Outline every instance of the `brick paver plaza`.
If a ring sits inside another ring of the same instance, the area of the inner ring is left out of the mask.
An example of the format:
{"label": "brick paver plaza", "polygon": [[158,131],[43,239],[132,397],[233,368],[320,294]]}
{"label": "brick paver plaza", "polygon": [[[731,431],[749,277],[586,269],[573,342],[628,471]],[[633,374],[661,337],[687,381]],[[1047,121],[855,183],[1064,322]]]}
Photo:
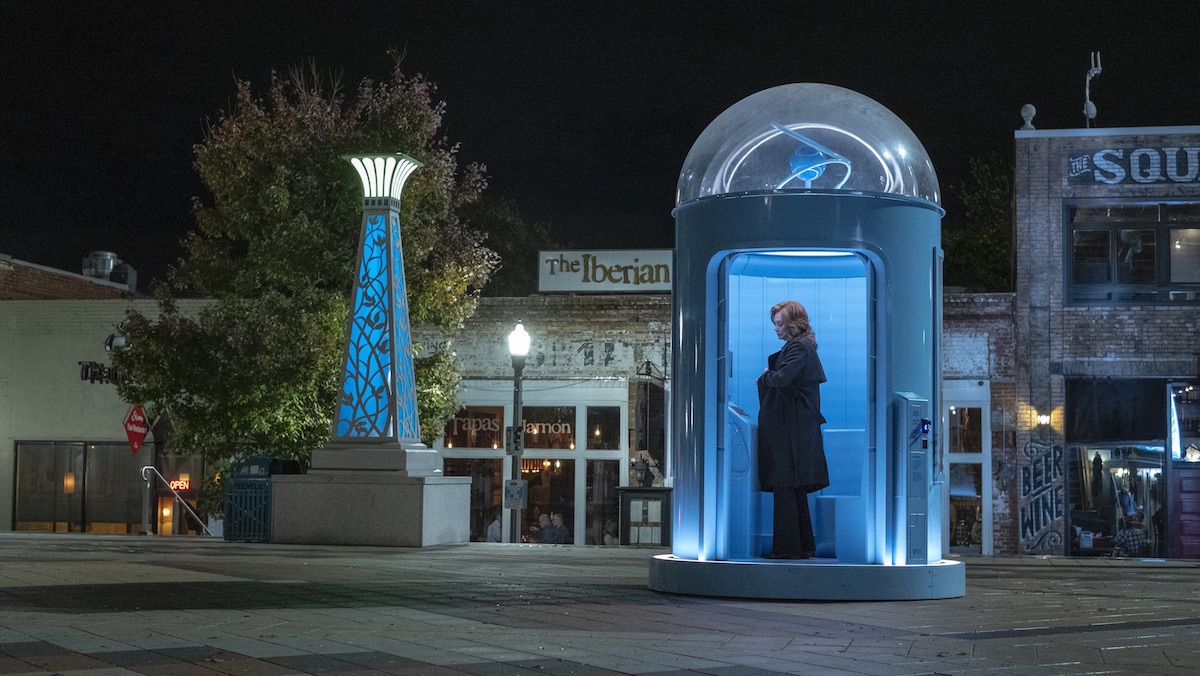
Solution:
{"label": "brick paver plaza", "polygon": [[260,545],[180,538],[0,533],[0,674],[456,674],[1099,674],[1200,674],[1200,566],[1190,561],[967,557],[967,594],[964,598],[922,602],[846,603],[767,602],[663,595],[647,589],[647,559],[660,549],[484,544],[417,549]]}

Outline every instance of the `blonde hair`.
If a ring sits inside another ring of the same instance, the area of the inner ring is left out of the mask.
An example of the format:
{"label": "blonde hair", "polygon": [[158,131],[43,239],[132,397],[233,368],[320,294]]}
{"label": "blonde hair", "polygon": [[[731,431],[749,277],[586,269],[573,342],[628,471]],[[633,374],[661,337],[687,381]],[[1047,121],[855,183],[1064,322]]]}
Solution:
{"label": "blonde hair", "polygon": [[781,317],[785,330],[785,336],[788,340],[801,339],[809,341],[815,349],[816,345],[815,335],[812,329],[807,311],[798,301],[788,300],[775,304],[770,311],[770,316],[772,323],[777,313]]}

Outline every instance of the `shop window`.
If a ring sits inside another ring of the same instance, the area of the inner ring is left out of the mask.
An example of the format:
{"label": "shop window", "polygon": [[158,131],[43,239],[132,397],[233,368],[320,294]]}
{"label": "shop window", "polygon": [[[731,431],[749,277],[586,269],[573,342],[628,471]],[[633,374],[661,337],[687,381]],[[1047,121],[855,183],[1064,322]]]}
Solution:
{"label": "shop window", "polygon": [[621,437],[620,422],[620,408],[616,406],[606,406],[602,407],[590,406],[587,409],[587,443],[586,448],[590,450],[619,450]]}
{"label": "shop window", "polygon": [[[124,534],[140,529],[144,483],[140,474],[142,467],[153,463],[153,445],[143,445],[137,454],[131,453],[128,443],[87,444],[87,474],[86,489],[83,493],[88,532]],[[197,482],[201,476],[198,469],[194,473]],[[164,472],[164,477],[173,478]]]}
{"label": "shop window", "polygon": [[586,535],[585,544],[594,545],[612,545],[619,544],[619,502],[617,490],[619,483],[619,460],[588,460],[587,464],[586,505]]}
{"label": "shop window", "polygon": [[[503,467],[503,459],[481,459],[447,458],[444,462],[444,475],[449,476],[466,476],[471,478],[470,501],[470,541],[487,541],[487,528],[502,505]],[[502,532],[498,541],[505,541]]]}
{"label": "shop window", "polygon": [[15,529],[19,531],[62,532],[81,531],[83,522],[84,468],[84,445],[80,443],[17,443],[16,494]]}
{"label": "shop window", "polygon": [[525,426],[524,449],[575,449],[575,406],[524,406],[522,410]]}
{"label": "shop window", "polygon": [[443,440],[444,448],[474,448],[493,449],[502,448],[504,441],[504,408],[492,406],[469,406],[462,409],[446,424]]}
{"label": "shop window", "polygon": [[951,551],[957,553],[980,553],[983,528],[982,518],[983,512],[983,497],[982,482],[983,468],[981,464],[951,463],[949,472],[950,536]]}
{"label": "shop window", "polygon": [[[153,445],[145,445],[134,455],[127,443],[19,442],[17,446],[16,487],[14,529],[22,531],[53,532],[84,532],[126,534],[140,532],[142,520],[142,500],[144,485],[140,472],[145,465],[155,465],[170,479],[175,475],[167,466],[171,462],[178,462],[198,480],[203,472],[202,462],[196,456],[166,456],[156,465]],[[163,488],[158,497],[170,496],[166,503],[169,509],[174,498]],[[188,531],[199,530],[199,524],[192,524]],[[186,500],[187,491],[180,491]]]}
{"label": "shop window", "polygon": [[1066,491],[1069,504],[1069,553],[1073,555],[1108,555],[1114,552],[1120,532],[1128,527],[1144,530],[1147,546],[1136,555],[1164,556],[1168,530],[1163,479],[1167,422],[1166,381],[1158,379],[1073,379],[1066,380],[1065,434],[1067,443]]}
{"label": "shop window", "polygon": [[575,524],[575,460],[568,459],[525,456],[521,462],[521,475],[528,485],[528,508],[521,512],[525,520],[522,541],[549,544],[572,544],[576,542],[574,530]]}
{"label": "shop window", "polygon": [[1178,227],[1171,224],[1200,222],[1200,204],[1126,204],[1122,205],[1067,205],[1066,211],[1068,226],[1066,252],[1066,299],[1068,303],[1173,303],[1200,302],[1200,228]]}

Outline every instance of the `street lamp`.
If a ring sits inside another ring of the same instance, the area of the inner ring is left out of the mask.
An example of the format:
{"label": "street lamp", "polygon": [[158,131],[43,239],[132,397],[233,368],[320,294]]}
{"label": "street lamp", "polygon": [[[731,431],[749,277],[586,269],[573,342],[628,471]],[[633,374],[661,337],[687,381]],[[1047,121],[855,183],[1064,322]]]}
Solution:
{"label": "street lamp", "polygon": [[525,498],[525,493],[521,484],[520,469],[523,447],[522,380],[522,373],[530,346],[531,338],[520,322],[508,336],[508,344],[514,372],[514,398],[512,418],[512,436],[507,448],[511,458],[510,483],[520,493],[511,512],[509,535],[509,543],[520,543],[520,520],[522,504]]}

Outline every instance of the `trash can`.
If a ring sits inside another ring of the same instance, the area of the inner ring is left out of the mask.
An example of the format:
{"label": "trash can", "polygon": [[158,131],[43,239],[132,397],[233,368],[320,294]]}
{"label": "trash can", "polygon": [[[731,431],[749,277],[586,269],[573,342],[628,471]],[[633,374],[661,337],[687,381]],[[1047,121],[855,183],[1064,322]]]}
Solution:
{"label": "trash can", "polygon": [[263,457],[251,457],[243,460],[237,465],[227,487],[225,506],[223,538],[228,541],[253,542],[270,542],[272,521],[271,502],[272,491],[271,476],[277,474],[300,474],[300,467],[297,461]]}

